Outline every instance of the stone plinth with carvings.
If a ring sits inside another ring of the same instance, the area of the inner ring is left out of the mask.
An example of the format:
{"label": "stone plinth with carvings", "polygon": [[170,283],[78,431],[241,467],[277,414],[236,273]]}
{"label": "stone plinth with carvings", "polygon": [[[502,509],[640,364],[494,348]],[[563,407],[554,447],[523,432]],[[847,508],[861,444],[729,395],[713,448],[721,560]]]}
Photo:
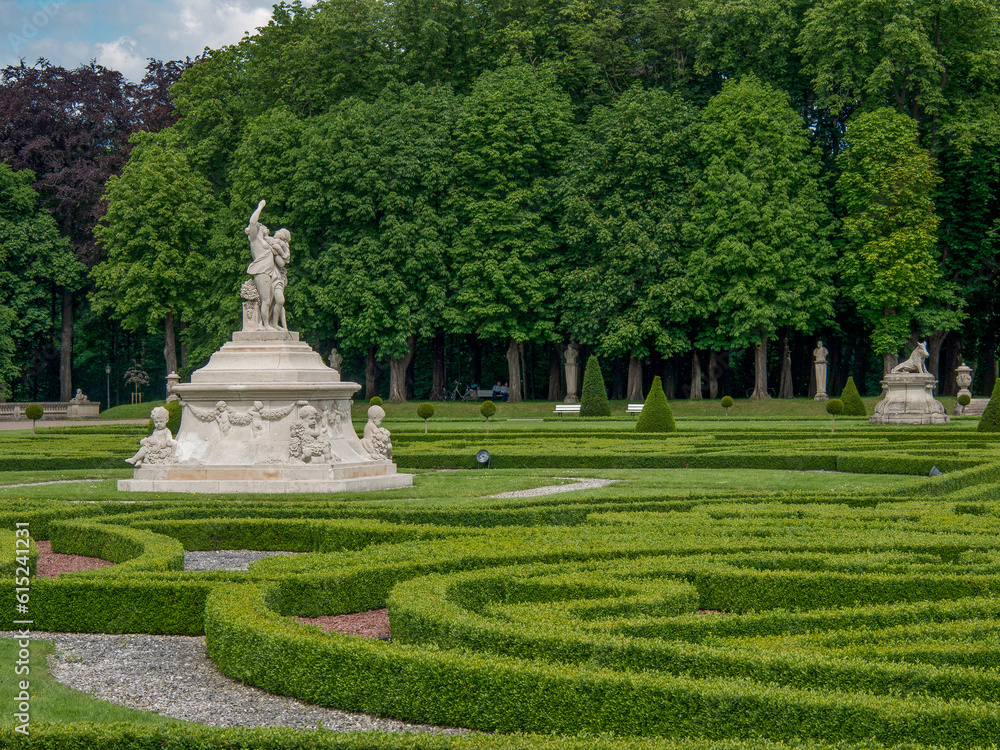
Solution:
{"label": "stone plinth with carvings", "polygon": [[[170,391],[181,399],[182,420],[171,451],[144,459],[131,479],[118,481],[120,491],[226,493],[324,493],[398,488],[412,486],[412,474],[398,474],[392,459],[389,432],[375,424],[378,430],[378,445],[363,442],[353,428],[350,411],[352,395],[362,387],[355,382],[344,382],[297,333],[275,325],[265,326],[257,309],[244,317],[244,330],[235,332],[204,367],[194,372],[189,383],[176,383]],[[259,269],[255,282],[262,287],[268,283],[268,275]],[[283,313],[270,315],[270,323],[283,322]],[[284,279],[274,272],[276,294]],[[256,221],[264,205],[262,201],[251,222]],[[254,230],[266,238],[266,226]],[[256,264],[262,249],[256,248]]]}
{"label": "stone plinth with carvings", "polygon": [[928,355],[925,343],[920,343],[905,362],[898,365],[881,381],[883,388],[883,398],[876,406],[873,414],[868,420],[873,424],[943,424],[951,422],[943,404],[933,398],[933,393],[937,382],[935,377],[927,371],[924,363]]}

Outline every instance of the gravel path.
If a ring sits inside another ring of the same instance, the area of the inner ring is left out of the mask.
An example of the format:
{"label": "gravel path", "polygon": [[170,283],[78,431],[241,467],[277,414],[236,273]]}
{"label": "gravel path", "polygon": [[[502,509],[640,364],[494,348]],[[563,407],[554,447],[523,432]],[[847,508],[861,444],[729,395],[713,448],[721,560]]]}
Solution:
{"label": "gravel path", "polygon": [[184,552],[184,571],[211,571],[218,570],[247,571],[250,564],[266,557],[273,556],[288,556],[300,554],[296,552],[277,551],[223,550],[217,551],[204,551]]}
{"label": "gravel path", "polygon": [[[59,682],[113,703],[194,722],[225,727],[283,726],[298,728],[316,728],[321,721],[323,727],[335,731],[379,730],[401,732],[408,731],[459,734],[465,730],[418,725],[319,707],[244,685],[221,674],[207,656],[203,637],[50,633],[36,632],[31,637],[54,641],[56,653],[49,658],[50,672]],[[4,632],[0,636],[15,637],[14,633]]]}
{"label": "gravel path", "polygon": [[590,478],[572,478],[573,484],[554,485],[525,490],[510,492],[489,496],[491,498],[523,498],[555,494],[603,487],[618,481],[613,480]]}

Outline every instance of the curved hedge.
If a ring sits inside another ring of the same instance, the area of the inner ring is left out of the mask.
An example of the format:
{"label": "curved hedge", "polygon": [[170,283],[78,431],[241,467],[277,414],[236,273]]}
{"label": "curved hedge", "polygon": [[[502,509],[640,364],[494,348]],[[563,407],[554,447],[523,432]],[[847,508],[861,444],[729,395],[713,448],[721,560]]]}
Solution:
{"label": "curved hedge", "polygon": [[[1000,741],[1000,541],[1000,467],[992,441],[969,430],[870,430],[833,436],[795,429],[773,435],[754,430],[631,437],[614,441],[588,431],[564,438],[569,444],[546,458],[592,451],[598,460],[685,462],[723,468],[797,466],[923,474],[932,462],[949,470],[941,477],[902,480],[878,491],[666,493],[621,482],[601,490],[535,497],[431,496],[421,488],[382,495],[257,498],[135,495],[135,503],[13,500],[0,511],[0,528],[27,521],[38,538],[50,537],[56,550],[115,559],[115,567],[32,582],[32,615],[37,629],[202,634],[219,669],[251,685],[342,709],[491,731],[615,735],[624,747],[707,747],[725,741],[727,750],[856,742],[857,747],[899,746],[984,747]],[[292,618],[370,610],[388,606],[393,635],[391,644],[328,633]],[[183,572],[184,549],[282,549],[306,554],[262,559],[245,572]],[[308,746],[308,736],[171,732],[165,744],[242,742],[247,747]],[[487,740],[503,747],[596,747],[616,744],[612,739],[517,737]],[[531,436],[498,436],[490,453],[542,453],[545,442]],[[463,438],[445,434],[409,445],[458,454]],[[42,729],[39,735],[87,744],[85,728]],[[0,577],[0,598],[10,616],[14,580]],[[405,740],[377,737],[369,748],[405,746]],[[461,747],[464,740],[419,738],[415,742]],[[481,493],[495,493],[503,475],[493,473]],[[152,734],[135,737],[136,746],[156,746]]]}

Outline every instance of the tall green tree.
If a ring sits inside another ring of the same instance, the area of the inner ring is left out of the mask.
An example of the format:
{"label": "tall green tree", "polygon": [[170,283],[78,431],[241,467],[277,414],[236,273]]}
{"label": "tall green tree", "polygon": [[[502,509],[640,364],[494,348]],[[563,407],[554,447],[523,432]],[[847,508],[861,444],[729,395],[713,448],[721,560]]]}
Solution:
{"label": "tall green tree", "polygon": [[831,221],[821,180],[819,155],[811,148],[807,130],[801,118],[790,108],[787,95],[752,76],[727,83],[703,110],[696,145],[703,170],[694,188],[695,203],[685,235],[693,248],[688,263],[688,278],[701,318],[710,322],[696,338],[696,347],[754,347],[754,398],[767,398],[767,344],[784,327],[802,331],[831,314],[833,253],[829,238]]}
{"label": "tall green tree", "polygon": [[[4,162],[0,162],[0,391],[11,393],[14,378],[22,371],[47,367],[50,360],[43,358],[46,351],[57,357],[54,344],[59,340],[60,321],[52,312],[58,307],[53,303],[63,288],[77,286],[86,269],[73,254],[69,240],[61,235],[54,219],[41,205],[40,196],[33,187],[35,176],[30,170],[15,171]],[[38,392],[23,392],[24,397],[35,398]]]}
{"label": "tall green tree", "polygon": [[373,352],[376,357],[391,359],[390,401],[406,401],[406,372],[414,354],[415,341],[435,335],[441,327],[448,294],[448,249],[454,224],[446,199],[454,179],[453,132],[457,110],[455,98],[448,87],[405,86],[393,83],[373,102],[351,99],[305,125],[298,160],[291,214],[300,218],[310,242],[321,246],[306,275],[312,280],[311,303],[321,310],[330,312],[337,321],[337,345]]}
{"label": "tall green tree", "polygon": [[454,331],[506,342],[511,401],[522,401],[520,343],[548,341],[554,339],[556,287],[554,255],[559,246],[555,190],[560,164],[566,152],[571,130],[569,101],[547,69],[516,63],[482,75],[471,89],[456,127],[456,165],[459,172],[451,201],[459,228],[453,245],[455,298],[445,313]]}
{"label": "tall green tree", "polygon": [[696,112],[676,94],[633,87],[609,107],[596,107],[567,160],[562,195],[562,229],[568,245],[562,275],[562,327],[571,338],[596,347],[603,358],[628,357],[628,400],[643,400],[641,360],[655,350],[667,357],[687,348],[688,340],[683,326],[687,304],[683,281],[685,254],[680,231],[690,203],[689,192],[695,171],[690,143]]}
{"label": "tall green tree", "polygon": [[994,0],[877,0],[868,3],[855,0],[818,0],[807,10],[798,42],[807,75],[811,76],[820,103],[835,111],[889,107],[906,114],[919,123],[924,144],[936,156],[944,136],[962,143],[997,142],[1000,129],[995,113],[1000,97],[1000,68],[995,57],[1000,46],[1000,5]]}
{"label": "tall green tree", "polygon": [[893,366],[900,346],[913,333],[914,315],[923,300],[935,295],[941,287],[941,274],[935,247],[938,218],[934,212],[933,191],[939,179],[930,153],[917,144],[917,124],[909,117],[886,107],[856,116],[845,135],[847,146],[837,159],[841,174],[837,182],[837,196],[844,210],[843,231],[848,244],[840,262],[841,274],[847,286],[845,291],[871,326],[874,352],[883,356],[885,373]]}
{"label": "tall green tree", "polygon": [[107,311],[129,330],[153,330],[162,325],[166,339],[164,354],[167,371],[178,371],[175,331],[179,319],[193,320],[194,300],[208,295],[211,285],[206,274],[205,251],[215,202],[208,181],[193,170],[174,132],[169,129],[158,134],[140,133],[133,137],[134,150],[121,176],[110,178],[105,195],[108,209],[95,233],[107,254],[106,259],[91,271],[96,288],[91,297],[96,311]]}

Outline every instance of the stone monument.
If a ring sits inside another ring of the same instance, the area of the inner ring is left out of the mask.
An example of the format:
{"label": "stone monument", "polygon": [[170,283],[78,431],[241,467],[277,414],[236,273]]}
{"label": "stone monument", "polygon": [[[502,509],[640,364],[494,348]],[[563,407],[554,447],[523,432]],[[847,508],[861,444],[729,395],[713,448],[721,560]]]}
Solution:
{"label": "stone monument", "polygon": [[942,404],[933,398],[933,393],[936,383],[935,377],[927,371],[925,364],[928,354],[926,342],[920,342],[907,360],[897,365],[882,381],[884,397],[876,406],[873,414],[868,420],[873,424],[944,424],[950,421]]}
{"label": "stone monument", "polygon": [[90,401],[87,395],[78,388],[75,395],[68,403],[66,415],[68,419],[77,419],[94,418],[98,416],[100,409],[100,403]]}
{"label": "stone monument", "polygon": [[575,342],[571,342],[566,348],[565,353],[565,372],[567,387],[567,394],[563,403],[572,404],[579,403],[578,387],[579,357],[579,351],[578,346]]}
{"label": "stone monument", "polygon": [[818,339],[816,348],[813,352],[814,356],[814,363],[817,393],[814,397],[814,401],[828,401],[829,397],[826,391],[827,379],[827,358],[828,351],[823,345],[822,341]]}
{"label": "stone monument", "polygon": [[285,266],[290,258],[290,232],[281,229],[272,237],[259,219],[266,202],[261,201],[246,227],[253,261],[247,270],[254,278],[243,285],[243,330],[236,331],[204,367],[194,372],[189,383],[177,383],[171,391],[181,398],[181,422],[175,439],[166,427],[166,410],[153,410],[154,433],[142,441],[139,451],[129,460],[135,467],[132,479],[119,481],[118,490],[215,493],[278,493],[359,491],[412,486],[412,475],[395,473],[389,432],[380,425],[384,412],[370,410],[362,441],[351,424],[351,396],[362,387],[354,382],[342,382],[337,371],[326,366],[318,353],[287,328],[284,308]]}

